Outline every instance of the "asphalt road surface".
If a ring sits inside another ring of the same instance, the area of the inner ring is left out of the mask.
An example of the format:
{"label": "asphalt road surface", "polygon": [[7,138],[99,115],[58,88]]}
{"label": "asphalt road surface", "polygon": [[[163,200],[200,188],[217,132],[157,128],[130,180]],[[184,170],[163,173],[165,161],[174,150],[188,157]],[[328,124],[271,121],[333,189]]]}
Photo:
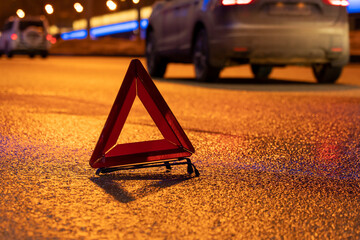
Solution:
{"label": "asphalt road surface", "polygon": [[[47,59],[18,57],[9,60],[3,57],[0,64],[0,239],[360,239],[360,65],[352,64],[346,67],[339,82],[334,85],[317,85],[309,68],[295,67],[276,69],[268,82],[257,83],[252,80],[248,66],[229,68],[222,73],[222,80],[217,83],[195,83],[192,65],[170,65],[165,79],[155,79],[155,83],[196,149],[196,153],[191,158],[200,172],[200,177],[188,176],[185,166],[176,166],[170,173],[161,168],[124,171],[98,176],[89,165],[89,160],[130,62],[130,58],[51,57]],[[144,108],[137,99],[118,141],[122,143],[161,139],[162,137]]]}

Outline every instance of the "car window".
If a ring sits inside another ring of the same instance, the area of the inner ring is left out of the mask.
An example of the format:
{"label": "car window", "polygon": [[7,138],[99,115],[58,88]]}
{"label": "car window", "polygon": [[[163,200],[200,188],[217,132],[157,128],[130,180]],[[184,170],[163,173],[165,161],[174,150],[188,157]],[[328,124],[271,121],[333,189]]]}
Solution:
{"label": "car window", "polygon": [[41,21],[21,21],[19,27],[20,30],[22,31],[31,26],[39,27],[43,28],[43,22]]}

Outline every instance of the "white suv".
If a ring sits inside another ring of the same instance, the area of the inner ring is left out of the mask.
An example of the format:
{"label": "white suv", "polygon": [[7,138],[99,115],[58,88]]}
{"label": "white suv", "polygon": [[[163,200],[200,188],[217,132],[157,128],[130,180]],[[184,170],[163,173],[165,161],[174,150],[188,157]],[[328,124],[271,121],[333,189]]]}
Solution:
{"label": "white suv", "polygon": [[35,54],[39,54],[44,58],[48,57],[48,51],[51,45],[52,36],[48,34],[48,23],[44,17],[27,17],[21,19],[17,17],[10,17],[5,23],[2,34],[0,40],[0,55],[3,53],[7,55],[10,59],[14,54],[27,54],[31,57],[35,57]]}

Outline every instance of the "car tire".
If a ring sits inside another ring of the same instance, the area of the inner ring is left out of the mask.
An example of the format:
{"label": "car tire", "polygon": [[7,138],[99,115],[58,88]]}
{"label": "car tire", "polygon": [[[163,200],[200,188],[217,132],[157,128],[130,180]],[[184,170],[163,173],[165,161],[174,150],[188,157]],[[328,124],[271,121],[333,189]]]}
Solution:
{"label": "car tire", "polygon": [[341,74],[343,67],[336,67],[332,66],[329,64],[316,64],[312,66],[313,72],[314,75],[318,83],[323,84],[330,83],[334,83],[337,81]]}
{"label": "car tire", "polygon": [[166,70],[167,64],[167,62],[162,58],[159,55],[156,48],[156,41],[154,33],[151,30],[148,34],[146,44],[146,52],[147,66],[150,76],[154,77],[161,78],[164,76]]}
{"label": "car tire", "polygon": [[269,65],[263,65],[255,64],[251,64],[251,70],[253,74],[255,79],[258,80],[267,80],[271,72],[273,67]]}
{"label": "car tire", "polygon": [[13,56],[13,52],[12,51],[8,51],[6,54],[8,58],[12,58]]}
{"label": "car tire", "polygon": [[195,71],[196,80],[202,82],[213,82],[217,80],[219,76],[221,69],[222,68],[212,66],[210,63],[209,56],[209,46],[206,31],[202,28],[197,34],[195,38],[193,54],[193,60]]}
{"label": "car tire", "polygon": [[9,46],[7,42],[6,42],[5,46],[5,50],[4,51],[5,55],[9,58],[12,58],[13,57],[13,53],[9,48]]}
{"label": "car tire", "polygon": [[47,58],[48,56],[48,51],[42,51],[40,54],[41,57],[43,58]]}

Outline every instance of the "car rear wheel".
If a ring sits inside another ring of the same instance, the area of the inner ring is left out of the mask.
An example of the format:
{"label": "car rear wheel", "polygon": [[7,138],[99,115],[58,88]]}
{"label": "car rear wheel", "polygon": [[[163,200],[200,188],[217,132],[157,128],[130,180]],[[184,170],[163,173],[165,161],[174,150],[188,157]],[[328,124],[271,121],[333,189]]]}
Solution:
{"label": "car rear wheel", "polygon": [[8,51],[6,54],[8,58],[12,58],[13,56],[13,52],[12,51]]}
{"label": "car rear wheel", "polygon": [[149,73],[152,77],[156,77],[161,78],[164,76],[166,69],[167,66],[167,62],[162,58],[159,55],[156,48],[156,40],[153,32],[149,32],[148,35],[146,43],[146,52],[147,66]]}
{"label": "car rear wheel", "polygon": [[48,54],[49,54],[48,51],[42,51],[40,54],[42,58],[47,58]]}
{"label": "car rear wheel", "polygon": [[193,56],[193,63],[194,63],[196,79],[199,81],[204,82],[212,82],[217,80],[218,79],[221,68],[215,67],[210,64],[209,57],[209,47],[208,42],[207,35],[204,29],[203,29],[198,32],[196,36],[195,41]]}
{"label": "car rear wheel", "polygon": [[13,53],[10,48],[8,44],[9,43],[6,43],[5,48],[5,53],[8,58],[12,58],[13,57]]}
{"label": "car rear wheel", "polygon": [[312,66],[313,72],[314,75],[318,83],[323,83],[321,84],[328,83],[335,83],[340,76],[343,68],[341,67],[336,67],[332,66],[329,64],[316,64]]}
{"label": "car rear wheel", "polygon": [[251,69],[255,79],[258,80],[264,80],[268,79],[269,76],[271,72],[273,67],[269,65],[265,65],[251,64]]}

